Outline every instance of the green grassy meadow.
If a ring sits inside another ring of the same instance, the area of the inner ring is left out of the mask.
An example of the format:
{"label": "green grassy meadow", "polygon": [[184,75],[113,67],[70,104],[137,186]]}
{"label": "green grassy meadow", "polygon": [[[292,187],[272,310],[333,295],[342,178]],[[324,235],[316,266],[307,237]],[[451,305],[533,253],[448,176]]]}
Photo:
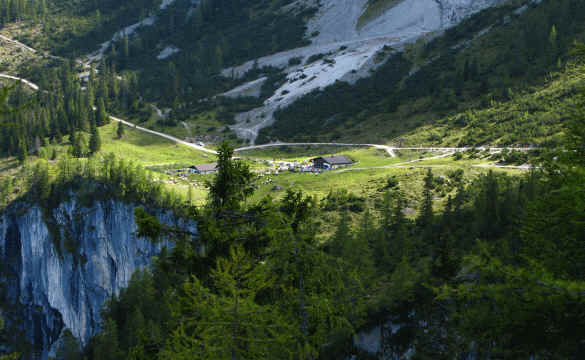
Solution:
{"label": "green grassy meadow", "polygon": [[118,124],[113,122],[111,124],[101,127],[100,132],[102,143],[101,153],[112,153],[119,157],[134,161],[146,166],[166,164],[180,164],[184,166],[212,162],[216,159],[212,154],[206,154],[202,152],[152,134],[145,133],[130,127],[125,127],[125,134],[122,139],[117,139],[116,131]]}
{"label": "green grassy meadow", "polygon": [[[287,190],[299,190],[320,200],[326,197],[329,193],[344,190],[364,199],[365,203],[374,206],[381,203],[390,178],[397,181],[408,202],[408,216],[415,216],[421,197],[424,177],[430,167],[436,178],[444,179],[436,191],[435,206],[439,212],[449,195],[454,195],[456,188],[451,180],[455,171],[462,170],[463,181],[468,182],[475,177],[492,169],[513,174],[521,174],[522,170],[497,168],[489,166],[491,162],[485,154],[474,155],[466,154],[458,161],[452,156],[433,158],[442,154],[419,151],[399,151],[394,158],[384,150],[367,147],[319,147],[315,146],[297,147],[289,146],[254,150],[235,154],[243,159],[258,176],[256,180],[257,190],[253,196],[252,202],[268,196],[277,199],[283,198]],[[206,181],[213,180],[213,175],[202,175],[180,173],[175,170],[201,163],[209,163],[216,160],[214,155],[205,153],[154,135],[126,127],[124,136],[119,140],[116,134],[117,123],[113,122],[99,129],[102,142],[101,155],[112,153],[116,156],[143,166],[169,189],[185,199],[191,198],[194,204],[203,206],[207,197]],[[318,174],[286,171],[275,172],[275,167],[270,165],[270,160],[305,162],[312,158],[326,155],[345,155],[355,161],[355,165]],[[0,177],[16,177],[20,170],[35,163],[36,156],[31,156],[23,167],[13,157],[0,160]],[[69,147],[67,137],[60,145],[48,145],[46,155],[56,151],[56,161],[66,155]],[[327,223],[333,223],[338,213],[331,213]],[[359,214],[352,214],[356,221]]]}

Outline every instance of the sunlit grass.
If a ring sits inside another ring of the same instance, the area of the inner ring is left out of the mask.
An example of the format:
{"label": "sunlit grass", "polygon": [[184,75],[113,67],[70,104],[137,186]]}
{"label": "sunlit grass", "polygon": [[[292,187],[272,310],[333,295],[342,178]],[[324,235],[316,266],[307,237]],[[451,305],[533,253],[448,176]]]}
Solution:
{"label": "sunlit grass", "polygon": [[100,133],[102,141],[102,146],[101,153],[112,153],[119,157],[138,162],[145,166],[150,165],[172,164],[177,163],[194,165],[195,164],[206,163],[215,161],[215,156],[212,154],[206,154],[202,152],[183,145],[177,144],[170,140],[134,129],[130,127],[125,127],[125,133],[122,139],[118,139],[116,132],[118,123],[112,123],[100,128]]}

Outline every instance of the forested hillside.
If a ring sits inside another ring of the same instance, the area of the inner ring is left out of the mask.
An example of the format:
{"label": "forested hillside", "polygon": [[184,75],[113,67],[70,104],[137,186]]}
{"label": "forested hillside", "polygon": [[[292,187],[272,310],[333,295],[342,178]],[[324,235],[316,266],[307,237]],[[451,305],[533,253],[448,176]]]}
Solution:
{"label": "forested hillside", "polygon": [[161,0],[111,1],[104,1],[40,0],[27,1],[13,0],[5,0],[0,3],[1,24],[10,35],[14,34],[35,48],[46,50],[54,54],[69,57],[82,55],[94,50],[101,43],[107,40],[122,27],[130,25],[146,17],[159,6]]}
{"label": "forested hillside", "polygon": [[[227,79],[220,79],[219,73],[223,68],[265,55],[306,44],[304,37],[306,17],[310,16],[314,10],[307,9],[302,12],[286,12],[280,9],[291,0],[254,2],[231,0],[213,1],[204,1],[192,11],[190,16],[183,15],[188,11],[189,3],[178,1],[159,17],[156,26],[146,28],[138,35],[130,39],[122,38],[107,58],[120,69],[137,70],[142,72],[140,79],[145,88],[144,96],[154,100],[170,103],[176,101],[189,104],[203,98],[212,96],[230,89],[236,83]],[[158,54],[166,47],[174,47],[180,51],[171,58],[162,60]]]}
{"label": "forested hillside", "polygon": [[[214,138],[234,138],[228,127],[234,124],[234,116],[259,106],[286,80],[285,75],[275,68],[252,69],[246,76],[237,79],[220,75],[221,69],[266,55],[307,44],[306,23],[317,9],[309,7],[288,7],[291,1],[280,1],[273,4],[230,1],[195,4],[180,0],[162,5],[158,2],[135,2],[96,4],[86,3],[69,7],[63,1],[47,2],[46,11],[32,10],[43,6],[14,6],[18,2],[8,3],[25,21],[15,28],[11,22],[5,29],[32,44],[64,56],[76,56],[104,50],[101,67],[134,79],[137,85],[132,95],[172,110],[169,117],[158,121],[150,119],[149,111],[125,108],[122,112],[147,126],[182,136],[190,135],[182,122],[195,129],[199,136],[210,130]],[[585,11],[582,3],[576,0],[529,2],[511,0],[475,15],[443,33],[433,34],[405,47],[404,51],[394,51],[388,62],[377,69],[373,74],[354,85],[342,82],[312,93],[275,113],[276,124],[261,131],[258,141],[283,140],[319,140],[381,142],[396,138],[441,119],[468,111],[485,109],[495,102],[514,102],[519,92],[546,84],[550,73],[563,72],[570,57],[568,50],[574,40],[583,40],[584,34],[578,19]],[[259,98],[222,99],[213,97],[259,76],[267,76]],[[108,43],[116,32],[140,21],[145,24],[127,33],[119,33]],[[546,122],[544,127],[557,127],[560,122]],[[527,108],[527,114],[538,110]]]}
{"label": "forested hillside", "polygon": [[[157,239],[163,234],[175,233],[177,246],[160,255],[153,269],[136,275],[128,288],[108,304],[104,314],[104,330],[85,350],[91,359],[144,358],[190,359],[267,358],[275,359],[298,358],[340,359],[356,354],[361,360],[372,357],[352,341],[354,331],[380,326],[381,341],[378,355],[401,356],[407,353],[430,358],[451,358],[459,356],[526,358],[533,356],[573,357],[582,354],[583,321],[581,310],[584,300],[582,234],[583,166],[582,159],[584,117],[582,113],[570,123],[574,133],[563,146],[579,151],[552,151],[541,159],[541,169],[517,178],[491,172],[468,183],[460,183],[458,192],[439,213],[433,210],[433,193],[438,181],[429,169],[416,218],[405,218],[401,183],[390,186],[380,207],[366,209],[357,227],[348,222],[349,203],[340,207],[342,215],[332,236],[324,242],[316,242],[316,215],[328,210],[328,204],[290,190],[281,202],[267,198],[255,204],[245,203],[251,193],[249,169],[231,161],[231,150],[225,144],[219,151],[219,173],[210,185],[209,204],[196,212],[200,233],[196,238],[165,228],[144,211],[136,211],[142,234]],[[77,346],[72,340],[63,351],[68,354]]]}
{"label": "forested hillside", "polygon": [[[76,3],[54,0],[42,5],[43,11],[36,11],[39,6],[19,6],[17,1],[3,3],[6,8],[6,22],[0,25],[4,35],[18,39],[35,48],[71,60],[73,72],[89,71],[78,67],[79,56],[85,66],[91,61],[99,69],[106,69],[135,80],[137,86],[132,91],[132,96],[173,109],[166,121],[149,122],[147,126],[160,128],[164,131],[184,131],[181,121],[193,121],[194,126],[203,126],[220,139],[227,125],[233,124],[233,114],[253,108],[259,101],[208,101],[213,97],[244,82],[249,78],[235,79],[219,75],[223,68],[279,51],[306,45],[305,24],[317,9],[306,7],[287,8],[291,0],[250,2],[246,1],[204,1],[199,4],[188,0],[166,1],[86,2]],[[150,112],[127,107],[118,110],[139,122],[149,121]],[[265,73],[272,77],[264,92],[269,93],[272,84],[283,77],[274,69],[254,69],[249,76]],[[39,79],[32,69],[23,67],[19,73],[28,78]],[[202,120],[193,114],[208,113]]]}
{"label": "forested hillside", "polygon": [[[314,92],[275,114],[276,124],[263,130],[258,141],[281,140],[337,140],[360,139],[370,141],[394,138],[425,125],[430,125],[442,118],[469,110],[486,108],[497,102],[515,101],[517,92],[526,91],[532,86],[545,84],[548,80],[548,74],[562,71],[570,55],[568,51],[576,40],[583,40],[585,35],[581,20],[585,11],[585,4],[577,0],[544,0],[540,4],[527,7],[523,12],[513,12],[516,4],[512,2],[481,12],[432,40],[420,40],[394,56],[371,77],[361,80],[354,86],[341,82],[321,91]],[[528,107],[522,110],[529,116],[537,109]],[[557,121],[541,124],[546,128]]]}
{"label": "forested hillside", "polygon": [[92,69],[86,85],[82,88],[75,68],[70,62],[44,71],[38,69],[34,70],[33,78],[42,86],[42,91],[33,91],[21,84],[3,87],[2,99],[8,106],[3,125],[0,130],[0,155],[17,156],[23,162],[29,154],[40,155],[42,151],[44,157],[56,158],[56,154],[46,154],[46,145],[57,145],[67,141],[73,145],[72,154],[77,157],[84,157],[99,150],[99,134],[96,128],[111,122],[105,108],[120,111],[131,108],[138,113],[143,105],[137,97],[137,84],[135,78],[124,79],[120,78],[108,68],[99,68],[100,76]]}

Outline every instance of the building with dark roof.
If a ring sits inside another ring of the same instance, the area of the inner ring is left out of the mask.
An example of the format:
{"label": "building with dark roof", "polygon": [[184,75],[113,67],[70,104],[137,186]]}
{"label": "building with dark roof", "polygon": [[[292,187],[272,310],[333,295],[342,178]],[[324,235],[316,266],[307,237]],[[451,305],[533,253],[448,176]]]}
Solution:
{"label": "building with dark roof", "polygon": [[315,168],[322,169],[334,169],[347,166],[352,165],[354,162],[346,156],[342,155],[337,155],[335,156],[331,156],[321,157],[315,158],[311,160]]}
{"label": "building with dark roof", "polygon": [[210,163],[208,164],[203,164],[195,165],[190,167],[191,172],[203,175],[205,174],[209,174],[214,173],[217,171],[217,163]]}

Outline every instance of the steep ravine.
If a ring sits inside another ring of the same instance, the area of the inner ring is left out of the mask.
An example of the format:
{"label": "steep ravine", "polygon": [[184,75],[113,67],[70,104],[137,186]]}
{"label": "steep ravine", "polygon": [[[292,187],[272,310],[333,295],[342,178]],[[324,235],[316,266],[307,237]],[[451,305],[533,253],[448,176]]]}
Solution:
{"label": "steep ravine", "polygon": [[[40,351],[42,360],[52,355],[56,349],[62,332],[67,329],[84,344],[100,330],[100,311],[106,300],[126,286],[136,270],[146,267],[163,246],[170,246],[167,241],[156,243],[136,236],[137,227],[134,217],[134,205],[112,200],[97,202],[88,207],[82,206],[74,199],[47,213],[37,206],[25,208],[13,206],[0,217],[0,247],[8,300],[18,305],[18,319],[28,341],[32,342],[36,351]],[[164,222],[189,227],[191,231],[196,231],[194,223],[186,225],[167,212],[159,212],[160,219]]]}

